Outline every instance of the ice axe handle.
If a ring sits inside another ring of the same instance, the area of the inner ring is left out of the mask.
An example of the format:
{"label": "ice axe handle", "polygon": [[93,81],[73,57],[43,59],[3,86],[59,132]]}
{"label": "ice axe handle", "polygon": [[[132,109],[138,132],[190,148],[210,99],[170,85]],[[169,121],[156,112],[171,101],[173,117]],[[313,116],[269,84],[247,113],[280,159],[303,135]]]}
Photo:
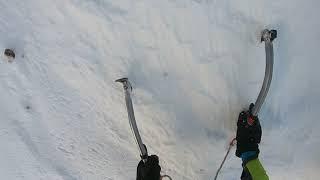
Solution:
{"label": "ice axe handle", "polygon": [[254,124],[255,118],[255,117],[252,113],[253,107],[254,109],[254,105],[252,102],[249,107],[249,109],[247,119],[247,123],[250,127],[251,126]]}

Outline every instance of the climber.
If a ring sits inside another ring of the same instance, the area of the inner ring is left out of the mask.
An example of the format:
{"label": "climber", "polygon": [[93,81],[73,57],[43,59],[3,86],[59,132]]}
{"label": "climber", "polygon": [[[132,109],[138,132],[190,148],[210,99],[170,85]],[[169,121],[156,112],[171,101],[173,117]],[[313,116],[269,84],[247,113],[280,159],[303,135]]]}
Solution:
{"label": "climber", "polygon": [[261,139],[262,132],[261,127],[258,116],[252,116],[250,111],[242,111],[239,115],[237,126],[237,133],[236,137],[237,143],[236,156],[241,158],[242,162],[243,170],[241,176],[241,180],[267,180],[269,179],[265,171],[258,158],[259,152],[258,144],[260,143]]}
{"label": "climber", "polygon": [[[242,163],[243,171],[241,175],[241,180],[269,180],[268,176],[265,171],[258,158],[259,152],[258,144],[260,143],[261,139],[262,132],[261,127],[258,116],[252,116],[249,109],[249,111],[242,111],[239,115],[237,125],[237,133],[236,137],[237,143],[236,156],[242,159]],[[137,168],[137,176],[136,180],[160,180],[161,176],[160,175],[161,168],[159,164],[158,156],[154,155],[148,157],[147,162],[140,161]]]}

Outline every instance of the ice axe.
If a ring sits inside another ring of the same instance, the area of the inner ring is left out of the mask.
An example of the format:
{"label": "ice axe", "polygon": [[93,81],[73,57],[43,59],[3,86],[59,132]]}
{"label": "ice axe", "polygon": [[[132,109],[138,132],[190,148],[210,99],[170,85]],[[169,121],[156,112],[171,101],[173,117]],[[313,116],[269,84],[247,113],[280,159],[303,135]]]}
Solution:
{"label": "ice axe", "polygon": [[277,31],[275,30],[270,30],[266,29],[262,31],[261,36],[261,42],[265,42],[265,49],[266,59],[265,74],[262,86],[258,96],[255,103],[251,103],[247,112],[249,114],[248,115],[247,123],[250,127],[254,122],[255,117],[259,115],[258,114],[265,100],[269,90],[271,84],[273,71],[274,58],[273,45],[273,40],[278,37],[277,36]]}
{"label": "ice axe", "polygon": [[[136,122],[134,114],[133,104],[132,102],[131,95],[132,87],[130,81],[127,79],[129,78],[122,78],[115,81],[123,84],[123,86],[125,93],[125,98],[128,115],[130,125],[133,133],[135,137],[136,142],[140,151],[140,156],[143,162],[146,163],[148,159],[148,154],[146,146],[142,141]],[[172,178],[168,175],[161,175],[160,178],[160,180],[164,180],[164,178],[166,178],[170,180],[172,180]]]}
{"label": "ice axe", "polygon": [[131,129],[135,137],[136,142],[140,151],[140,156],[143,161],[146,162],[148,158],[148,154],[146,146],[143,143],[137,126],[135,118],[133,106],[131,96],[132,87],[130,81],[127,79],[129,78],[122,78],[115,81],[123,84],[123,86],[125,94],[125,98],[128,116]]}
{"label": "ice axe", "polygon": [[275,30],[270,30],[266,29],[262,31],[261,36],[261,42],[265,42],[265,46],[266,60],[265,74],[262,87],[259,94],[254,106],[250,107],[249,110],[252,116],[257,116],[260,110],[262,105],[264,102],[270,87],[271,82],[272,78],[273,68],[274,58],[273,47],[273,43],[272,43],[275,38],[277,38],[277,31]]}
{"label": "ice axe", "polygon": [[[278,37],[277,36],[277,31],[275,30],[270,30],[266,29],[262,31],[261,36],[261,42],[265,42],[265,46],[266,60],[265,74],[262,87],[260,91],[257,99],[255,103],[256,104],[251,103],[249,109],[246,113],[248,113],[248,118],[246,119],[248,126],[252,126],[254,123],[255,118],[258,114],[264,102],[270,87],[271,82],[272,78],[273,68],[274,59],[273,46],[273,40]],[[233,138],[229,145],[228,151],[227,152],[215,175],[214,180],[218,178],[219,173],[224,165],[225,161],[229,154],[230,150],[235,144],[236,138]]]}

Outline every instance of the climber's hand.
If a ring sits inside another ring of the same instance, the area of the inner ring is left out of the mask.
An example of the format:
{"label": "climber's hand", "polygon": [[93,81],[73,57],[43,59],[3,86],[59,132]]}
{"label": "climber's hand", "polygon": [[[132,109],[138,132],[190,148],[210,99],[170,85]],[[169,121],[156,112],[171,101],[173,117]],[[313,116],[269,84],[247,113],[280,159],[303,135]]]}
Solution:
{"label": "climber's hand", "polygon": [[250,152],[256,157],[258,157],[259,151],[258,144],[260,143],[261,139],[262,132],[261,127],[258,116],[252,116],[251,114],[251,110],[253,106],[253,103],[249,111],[242,111],[239,115],[238,121],[237,124],[237,137],[236,135],[237,145],[236,156],[241,157],[242,157],[243,153]]}
{"label": "climber's hand", "polygon": [[139,163],[137,169],[137,176],[136,180],[159,180],[160,178],[160,174],[161,168],[159,164],[159,160],[158,156],[154,155],[150,155],[145,163],[142,159]]}

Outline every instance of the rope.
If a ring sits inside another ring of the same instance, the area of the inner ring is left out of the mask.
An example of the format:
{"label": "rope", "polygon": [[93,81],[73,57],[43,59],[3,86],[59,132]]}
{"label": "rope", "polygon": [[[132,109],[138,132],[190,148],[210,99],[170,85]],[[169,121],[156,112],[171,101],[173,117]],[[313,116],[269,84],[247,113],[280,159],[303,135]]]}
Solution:
{"label": "rope", "polygon": [[172,180],[172,178],[168,175],[164,175],[160,177],[160,180],[162,180],[164,178],[169,178],[167,179]]}
{"label": "rope", "polygon": [[[214,180],[217,180],[218,175],[222,168],[232,148],[236,143],[236,138],[233,138],[231,142],[230,141],[229,145],[226,155],[225,155],[223,160],[215,175],[215,176]],[[164,178],[169,178],[167,179],[171,180],[173,179],[168,175],[162,175],[160,178],[160,180],[162,180]]]}
{"label": "rope", "polygon": [[222,168],[226,160],[226,159],[228,156],[232,147],[235,145],[236,139],[235,137],[234,139],[231,139],[233,140],[229,143],[229,147],[227,152],[226,155],[225,155],[223,160],[221,164],[220,165],[220,166],[217,171],[215,176],[214,180],[217,180],[218,175]]}

